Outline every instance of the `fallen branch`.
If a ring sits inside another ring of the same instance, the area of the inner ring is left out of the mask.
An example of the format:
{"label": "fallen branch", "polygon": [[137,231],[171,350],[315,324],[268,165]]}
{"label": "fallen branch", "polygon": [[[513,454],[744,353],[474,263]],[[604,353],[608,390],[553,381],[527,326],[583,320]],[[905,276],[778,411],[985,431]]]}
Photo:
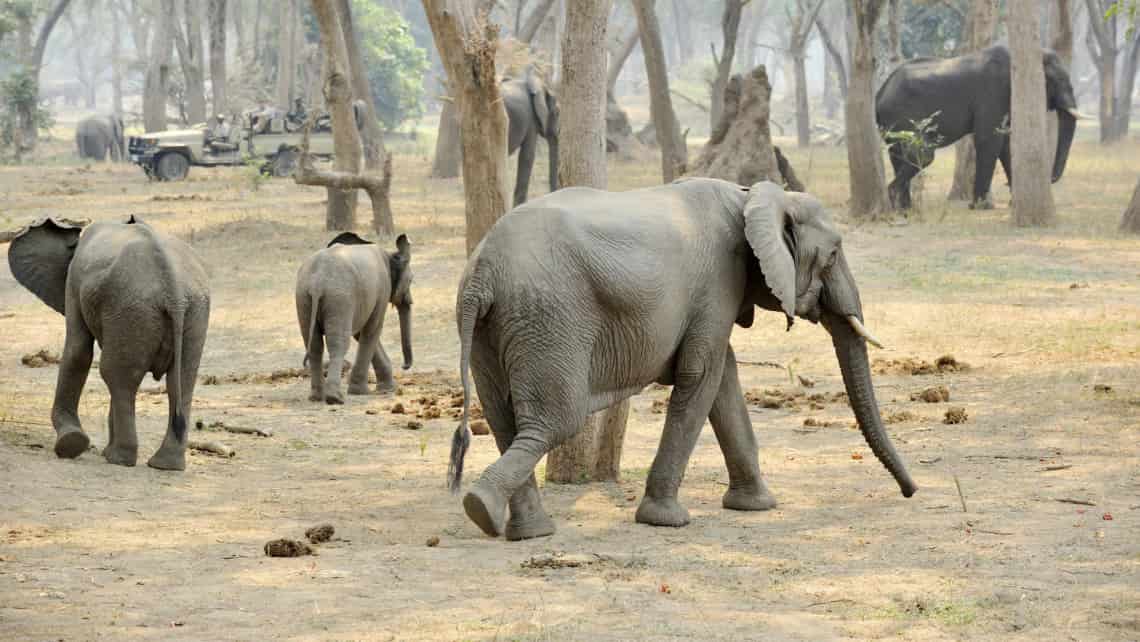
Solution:
{"label": "fallen branch", "polygon": [[190,439],[187,446],[192,450],[214,454],[231,459],[236,454],[233,449],[219,442],[198,440]]}
{"label": "fallen branch", "polygon": [[784,370],[786,370],[785,366],[776,362],[766,361],[750,361],[737,359],[736,363],[740,365],[748,365],[762,367],[766,367]]}
{"label": "fallen branch", "polygon": [[1084,500],[1068,498],[1055,498],[1055,501],[1062,503],[1073,504],[1087,506],[1096,506],[1095,502]]}
{"label": "fallen branch", "polygon": [[1039,472],[1049,472],[1062,470],[1069,469],[1073,467],[1073,465],[1057,465],[1053,466],[1047,466],[1043,468],[1039,469]]}
{"label": "fallen branch", "polygon": [[802,608],[810,608],[818,606],[839,603],[854,603],[854,600],[847,598],[841,598],[839,599],[816,602],[807,605]]}
{"label": "fallen branch", "polygon": [[954,480],[961,503],[961,506],[964,513],[967,512],[967,508],[966,503],[959,479],[957,475],[954,475]]}

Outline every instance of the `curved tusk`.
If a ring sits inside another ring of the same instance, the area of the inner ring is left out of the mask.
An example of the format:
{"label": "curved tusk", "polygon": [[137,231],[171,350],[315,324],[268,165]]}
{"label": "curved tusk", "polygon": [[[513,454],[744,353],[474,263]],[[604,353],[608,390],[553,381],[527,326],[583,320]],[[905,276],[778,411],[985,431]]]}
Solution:
{"label": "curved tusk", "polygon": [[1086,119],[1089,117],[1084,115],[1078,111],[1074,108],[1068,108],[1064,110],[1076,120]]}
{"label": "curved tusk", "polygon": [[856,316],[852,315],[845,318],[849,323],[857,334],[867,342],[876,347],[882,350],[883,346],[875,337],[869,333]]}

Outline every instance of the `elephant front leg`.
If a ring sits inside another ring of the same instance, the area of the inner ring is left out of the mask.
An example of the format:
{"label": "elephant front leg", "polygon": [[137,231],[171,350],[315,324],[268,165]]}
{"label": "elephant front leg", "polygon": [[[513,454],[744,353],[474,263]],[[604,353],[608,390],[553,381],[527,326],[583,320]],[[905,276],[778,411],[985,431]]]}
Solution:
{"label": "elephant front leg", "polygon": [[976,162],[976,169],[972,202],[969,209],[987,210],[993,209],[994,205],[990,192],[993,176],[1003,143],[1002,140],[989,140],[978,146],[979,135],[975,132]]}
{"label": "elephant front leg", "polygon": [[[678,491],[688,462],[705,419],[709,415],[719,388],[724,365],[724,356],[714,357],[706,353],[706,348],[682,348],[682,356],[679,360],[674,378],[674,388],[670,397],[663,434],[647,480],[645,496],[638,508],[635,518],[637,522],[651,525],[680,527],[690,523],[689,513],[677,500]],[[701,343],[721,346],[725,343],[703,339]]]}
{"label": "elephant front leg", "polygon": [[[88,449],[90,440],[83,430],[78,415],[78,403],[92,363],[94,338],[76,311],[67,316],[67,330],[64,349],[59,368],[52,412],[52,423],[57,435],[54,451],[61,458],[76,458]],[[68,309],[76,309],[69,301]]]}
{"label": "elephant front leg", "polygon": [[729,487],[722,499],[722,505],[729,509],[750,511],[767,510],[776,506],[776,502],[763,481],[759,468],[756,438],[738,378],[737,368],[733,351],[730,345],[727,352],[719,389],[711,410],[709,417],[725,461],[729,477]]}
{"label": "elephant front leg", "polygon": [[397,386],[393,373],[393,368],[390,359],[383,348],[378,342],[372,356],[372,366],[376,377],[377,383],[376,389],[378,393],[384,394],[395,393]]}

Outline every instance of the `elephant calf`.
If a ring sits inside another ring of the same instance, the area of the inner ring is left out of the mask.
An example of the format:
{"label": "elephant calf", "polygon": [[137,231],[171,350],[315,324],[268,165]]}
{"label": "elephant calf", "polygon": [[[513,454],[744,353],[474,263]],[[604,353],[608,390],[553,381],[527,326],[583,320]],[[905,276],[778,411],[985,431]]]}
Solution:
{"label": "elephant calf", "polygon": [[[412,367],[410,244],[405,234],[396,239],[397,252],[392,255],[353,233],[345,232],[333,239],[328,246],[305,261],[298,273],[295,295],[300,330],[307,350],[306,361],[310,369],[312,389],[309,400],[341,405],[345,400],[341,387],[341,372],[350,337],[358,341],[357,357],[351,370],[348,394],[368,394],[368,364],[373,366],[377,380],[377,391],[382,393],[396,390],[391,363],[380,342],[386,307],[391,302],[399,313],[404,369]],[[328,344],[330,360],[326,375],[322,378],[323,342]]]}
{"label": "elephant calf", "polygon": [[55,452],[61,458],[75,458],[87,450],[90,442],[78,418],[78,404],[93,358],[93,344],[97,340],[101,348],[99,370],[110,391],[109,442],[102,453],[108,462],[129,466],[136,464],[138,445],[135,423],[135,394],[147,371],[157,380],[166,375],[170,411],[167,432],[159,450],[147,462],[153,468],[183,471],[192,397],[207,330],[210,301],[206,271],[192,249],[180,240],[162,235],[132,215],[126,223],[96,223],[85,230],[48,219],[34,223],[12,241],[8,258],[14,278],[66,318],[66,339],[58,375],[51,421],[57,433]]}

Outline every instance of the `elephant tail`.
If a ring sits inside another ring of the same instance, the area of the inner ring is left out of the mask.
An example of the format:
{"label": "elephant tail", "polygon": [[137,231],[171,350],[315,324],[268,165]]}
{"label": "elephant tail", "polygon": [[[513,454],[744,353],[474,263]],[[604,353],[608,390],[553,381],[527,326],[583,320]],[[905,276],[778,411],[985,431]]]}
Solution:
{"label": "elephant tail", "polygon": [[457,493],[461,486],[464,459],[470,444],[472,433],[470,427],[470,411],[471,393],[469,377],[471,348],[475,325],[488,311],[492,302],[488,292],[467,282],[461,287],[457,309],[461,344],[460,365],[460,375],[463,392],[462,420],[453,437],[447,476],[448,485],[452,493]]}
{"label": "elephant tail", "polygon": [[308,332],[305,338],[306,354],[303,360],[303,367],[308,367],[310,360],[310,355],[313,351],[313,342],[323,340],[317,334],[317,321],[319,312],[320,300],[320,294],[311,295],[310,306],[310,316]]}
{"label": "elephant tail", "polygon": [[180,444],[186,442],[187,428],[187,421],[183,412],[182,367],[183,340],[185,313],[185,306],[178,300],[168,312],[171,316],[173,337],[173,364],[167,375],[167,387],[172,409],[171,420],[171,431],[178,440]]}

